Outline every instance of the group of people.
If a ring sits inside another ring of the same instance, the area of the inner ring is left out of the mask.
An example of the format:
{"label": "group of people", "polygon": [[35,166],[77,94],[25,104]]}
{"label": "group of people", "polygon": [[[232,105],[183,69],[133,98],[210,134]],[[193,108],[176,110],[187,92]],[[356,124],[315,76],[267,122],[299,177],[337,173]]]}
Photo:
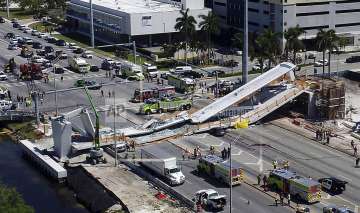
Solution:
{"label": "group of people", "polygon": [[231,150],[229,146],[226,150],[225,146],[221,152],[222,158],[222,159],[227,160],[225,159],[229,159],[231,154]]}
{"label": "group of people", "polygon": [[316,130],[316,140],[319,141],[325,141],[326,144],[329,144],[330,142],[330,131],[328,131],[321,129],[322,130],[318,130],[320,129]]}

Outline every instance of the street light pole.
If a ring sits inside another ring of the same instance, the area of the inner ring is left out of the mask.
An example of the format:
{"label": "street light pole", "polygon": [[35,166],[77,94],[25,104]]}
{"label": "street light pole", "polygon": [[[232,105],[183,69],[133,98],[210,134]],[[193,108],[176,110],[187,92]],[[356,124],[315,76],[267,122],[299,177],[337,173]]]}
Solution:
{"label": "street light pole", "polygon": [[248,0],[244,0],[244,17],[243,30],[243,43],[242,62],[242,83],[243,85],[247,83],[248,79]]}
{"label": "street light pole", "polygon": [[113,102],[114,118],[113,117],[114,121],[113,123],[114,133],[115,149],[114,148],[115,152],[115,167],[117,167],[118,159],[117,147],[116,132],[116,111],[115,98],[115,94],[114,92]]}
{"label": "street light pole", "polygon": [[91,37],[91,45],[93,49],[95,45],[94,34],[94,30],[93,15],[93,9],[92,0],[88,0],[91,2],[89,2],[90,6],[90,29],[91,33],[90,31]]}
{"label": "street light pole", "polygon": [[56,79],[54,76],[54,82],[55,96],[55,104],[56,112],[56,116],[58,116],[58,110],[57,95],[57,90],[56,83]]}
{"label": "street light pole", "polygon": [[6,0],[6,4],[7,14],[7,18],[10,18],[9,7],[9,0]]}

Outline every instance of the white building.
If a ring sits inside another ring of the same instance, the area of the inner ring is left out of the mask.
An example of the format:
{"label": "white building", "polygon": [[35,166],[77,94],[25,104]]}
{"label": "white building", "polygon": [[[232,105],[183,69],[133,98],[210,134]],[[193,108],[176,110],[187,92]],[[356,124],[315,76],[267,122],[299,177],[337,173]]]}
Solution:
{"label": "white building", "polygon": [[[249,27],[249,31],[261,31],[267,28],[271,28],[275,31],[280,32],[284,32],[289,28],[298,25],[306,31],[302,38],[310,39],[315,37],[319,29],[334,29],[337,33],[349,38],[349,44],[360,45],[360,0],[248,0]],[[214,13],[219,15],[223,23],[228,27],[234,27],[240,29],[243,27],[243,0],[207,0],[206,4],[213,8]]]}
{"label": "white building", "polygon": [[[147,36],[146,40],[151,44],[152,39],[156,39],[160,36],[170,39],[170,35],[176,32],[175,28],[176,20],[181,15],[180,10],[190,8],[189,14],[195,17],[198,22],[200,21],[198,16],[202,14],[207,15],[210,9],[204,7],[204,0],[181,0],[176,1],[168,0],[93,0],[93,6],[95,37],[97,39],[102,39],[114,42],[124,42],[124,39],[132,39]],[[86,33],[90,33],[90,29],[89,25],[90,21],[89,0],[71,0],[66,4],[68,5],[67,14],[67,18],[76,30]]]}

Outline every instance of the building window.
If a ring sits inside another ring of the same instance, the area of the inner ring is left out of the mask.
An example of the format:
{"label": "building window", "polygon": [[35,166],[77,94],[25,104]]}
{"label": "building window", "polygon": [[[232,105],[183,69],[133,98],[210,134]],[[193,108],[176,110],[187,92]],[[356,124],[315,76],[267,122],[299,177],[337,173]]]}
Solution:
{"label": "building window", "polygon": [[[221,2],[216,2],[215,0],[214,4],[218,6],[224,6],[225,8],[226,4]],[[230,3],[230,7],[231,9],[231,5]]]}
{"label": "building window", "polygon": [[270,3],[267,1],[262,2],[266,5],[268,5]]}
{"label": "building window", "polygon": [[308,6],[321,5],[325,5],[330,3],[328,2],[313,2],[309,3],[297,3],[296,6]]}
{"label": "building window", "polygon": [[254,26],[259,26],[259,24],[255,22],[250,22],[249,20],[248,24]]}
{"label": "building window", "polygon": [[317,12],[303,13],[298,13],[296,14],[297,18],[299,16],[307,16],[322,15],[329,14],[329,11],[323,11],[321,12]]}
{"label": "building window", "polygon": [[305,27],[300,28],[304,30],[309,30],[320,29],[329,28],[329,25],[325,25],[321,26],[317,26]]}
{"label": "building window", "polygon": [[360,12],[360,9],[354,9],[350,10],[337,10],[336,13],[349,13]]}
{"label": "building window", "polygon": [[270,26],[267,25],[263,25],[264,28],[268,28]]}
{"label": "building window", "polygon": [[287,22],[284,22],[284,26],[287,26]]}
{"label": "building window", "polygon": [[248,8],[249,13],[250,12],[253,12],[258,13],[260,11],[258,9],[250,8]]}
{"label": "building window", "polygon": [[287,0],[284,0],[284,3],[287,3]]}
{"label": "building window", "polygon": [[287,13],[287,10],[284,10],[284,13]]}
{"label": "building window", "polygon": [[151,16],[143,16],[142,19],[142,25],[145,26],[151,26]]}
{"label": "building window", "polygon": [[263,13],[268,15],[269,13],[269,11],[263,11]]}
{"label": "building window", "polygon": [[340,24],[336,24],[335,27],[344,27],[355,26],[359,26],[360,24],[360,22],[356,22],[358,23],[354,23]]}

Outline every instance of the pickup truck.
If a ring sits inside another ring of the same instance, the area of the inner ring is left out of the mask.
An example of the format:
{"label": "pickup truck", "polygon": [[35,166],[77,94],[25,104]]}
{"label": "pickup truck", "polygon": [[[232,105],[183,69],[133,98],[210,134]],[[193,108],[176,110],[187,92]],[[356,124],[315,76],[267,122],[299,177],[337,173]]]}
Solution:
{"label": "pickup truck", "polygon": [[327,178],[322,178],[318,180],[321,185],[322,189],[327,191],[331,193],[343,193],[341,192],[345,191],[347,182],[334,177],[331,177]]}
{"label": "pickup truck", "polygon": [[204,189],[206,190],[201,190],[197,192],[196,193],[193,200],[194,201],[197,203],[199,203],[200,201],[201,206],[206,210],[212,211],[216,211],[223,210],[225,205],[226,205],[226,197],[225,195],[221,195],[216,191],[213,189]]}

